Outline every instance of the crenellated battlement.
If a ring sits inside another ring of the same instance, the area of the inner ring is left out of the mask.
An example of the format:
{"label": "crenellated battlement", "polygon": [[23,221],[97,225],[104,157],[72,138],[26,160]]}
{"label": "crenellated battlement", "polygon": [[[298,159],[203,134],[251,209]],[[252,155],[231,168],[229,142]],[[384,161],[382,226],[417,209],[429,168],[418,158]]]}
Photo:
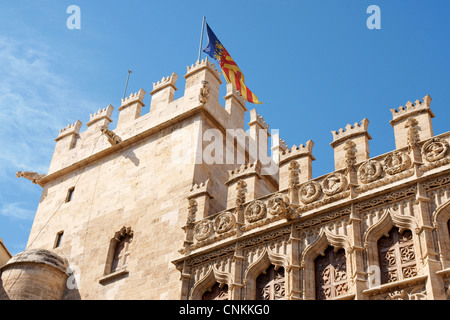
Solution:
{"label": "crenellated battlement", "polygon": [[311,157],[314,161],[315,159],[312,154],[312,149],[315,143],[311,140],[307,140],[306,145],[301,144],[298,146],[294,145],[290,148],[288,148],[286,144],[285,152],[284,150],[280,154],[280,164],[293,159],[295,158],[299,158],[305,156]]}
{"label": "crenellated battlement", "polygon": [[418,100],[417,100],[413,103],[409,101],[404,105],[406,106],[401,106],[396,109],[389,109],[392,113],[393,119],[392,121],[397,121],[405,117],[415,114],[423,112],[429,112],[433,119],[434,115],[431,110],[430,107],[431,102],[432,98],[428,95],[424,97],[422,101]]}
{"label": "crenellated battlement", "polygon": [[257,160],[251,163],[242,164],[241,166],[234,170],[230,170],[229,173],[229,178],[228,183],[237,179],[242,178],[245,176],[252,175],[260,175],[261,173],[261,161]]}
{"label": "crenellated battlement", "polygon": [[183,77],[187,78],[191,76],[195,73],[205,68],[212,72],[212,74],[216,76],[219,81],[220,81],[221,72],[218,70],[213,61],[211,61],[207,56],[206,58],[201,60],[197,60],[196,63],[191,65],[192,66],[187,66],[187,72],[185,76]]}
{"label": "crenellated battlement", "polygon": [[[341,128],[337,131],[331,131],[333,135],[333,140],[332,145],[335,145],[342,142],[344,140],[360,135],[368,135],[367,131],[369,122],[367,118],[365,118],[360,122],[362,123],[354,123],[354,125],[349,124],[348,123],[344,129]],[[369,139],[371,139],[369,135]]]}
{"label": "crenellated battlement", "polygon": [[111,119],[114,108],[111,104],[106,107],[107,108],[101,109],[99,109],[96,113],[92,114],[90,114],[90,120],[87,124],[87,126],[90,126],[96,122],[105,119],[109,122],[112,122],[112,119]]}
{"label": "crenellated battlement", "polygon": [[393,118],[390,122],[394,129],[396,149],[402,148],[407,145],[408,138],[407,140],[409,124],[412,120],[416,123],[415,128],[417,128],[417,134],[420,140],[428,139],[433,136],[433,132],[431,119],[435,117],[434,113],[430,110],[431,97],[428,95],[423,98],[423,101],[416,100],[415,103],[408,101],[405,106],[401,106],[397,109],[390,109],[392,113]]}
{"label": "crenellated battlement", "polygon": [[256,109],[252,109],[250,112],[250,119],[249,126],[251,126],[255,124],[260,125],[258,126],[262,129],[265,129],[268,133],[269,131],[269,126],[262,116],[256,112]]}
{"label": "crenellated battlement", "polygon": [[127,97],[121,99],[121,106],[119,109],[119,111],[125,107],[137,102],[144,106],[143,100],[145,96],[146,93],[145,90],[141,89],[138,92],[134,93],[132,93]]}
{"label": "crenellated battlement", "polygon": [[171,76],[167,77],[163,77],[161,80],[156,83],[153,83],[153,88],[152,92],[149,93],[152,95],[153,95],[157,92],[165,88],[170,86],[173,87],[174,90],[177,90],[176,86],[177,78],[178,80],[178,76],[174,71]]}
{"label": "crenellated battlement", "polygon": [[77,135],[79,132],[82,125],[82,122],[78,120],[73,124],[70,124],[68,125],[64,128],[59,131],[59,134],[55,141],[58,141],[70,135]]}

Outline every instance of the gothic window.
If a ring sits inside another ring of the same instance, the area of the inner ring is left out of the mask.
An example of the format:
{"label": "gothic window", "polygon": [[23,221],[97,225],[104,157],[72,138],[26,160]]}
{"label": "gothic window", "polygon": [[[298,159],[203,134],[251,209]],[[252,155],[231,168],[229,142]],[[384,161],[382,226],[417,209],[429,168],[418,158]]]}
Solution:
{"label": "gothic window", "polygon": [[412,232],[408,230],[400,233],[398,228],[392,228],[388,236],[384,236],[378,240],[378,250],[380,263],[381,279],[381,284],[389,283],[413,277],[417,275],[416,261],[415,256]]}
{"label": "gothic window", "polygon": [[347,294],[349,289],[347,280],[346,267],[346,259],[345,250],[341,249],[335,252],[331,246],[324,252],[324,256],[320,256],[315,259],[315,274],[316,296],[316,300],[323,300],[332,299]]}
{"label": "gothic window", "polygon": [[275,266],[271,265],[261,274],[257,277],[256,282],[256,300],[280,300],[285,298],[285,272],[283,267],[275,268]]}
{"label": "gothic window", "polygon": [[113,273],[122,270],[126,268],[128,261],[128,257],[130,254],[130,249],[129,247],[133,237],[133,231],[129,228],[123,227],[120,231],[116,233],[114,237],[111,241],[110,246],[107,262],[105,270],[105,274]]}
{"label": "gothic window", "polygon": [[228,286],[223,284],[222,288],[219,283],[216,283],[212,288],[204,293],[202,297],[202,300],[228,300]]}

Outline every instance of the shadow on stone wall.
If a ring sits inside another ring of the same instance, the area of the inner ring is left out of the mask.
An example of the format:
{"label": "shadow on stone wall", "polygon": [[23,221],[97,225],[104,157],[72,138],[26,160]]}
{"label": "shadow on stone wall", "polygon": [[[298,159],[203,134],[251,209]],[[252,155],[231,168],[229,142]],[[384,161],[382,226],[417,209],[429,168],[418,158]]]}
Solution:
{"label": "shadow on stone wall", "polygon": [[4,291],[3,283],[1,279],[1,271],[0,274],[0,300],[10,300],[9,296],[5,290]]}

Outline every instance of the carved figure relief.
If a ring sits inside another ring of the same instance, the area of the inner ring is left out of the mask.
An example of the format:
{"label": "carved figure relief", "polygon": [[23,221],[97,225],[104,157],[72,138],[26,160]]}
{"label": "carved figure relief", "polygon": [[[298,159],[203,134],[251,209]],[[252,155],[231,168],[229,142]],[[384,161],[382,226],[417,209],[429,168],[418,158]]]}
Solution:
{"label": "carved figure relief", "polygon": [[356,152],[357,152],[356,148],[356,144],[352,141],[348,141],[345,143],[344,150],[346,150],[345,157],[345,159],[346,171],[353,170],[354,166],[356,163]]}
{"label": "carved figure relief", "polygon": [[275,215],[284,216],[289,215],[290,211],[289,199],[286,195],[280,194],[274,194],[268,201],[268,211],[271,215]]}
{"label": "carved figure relief", "polygon": [[322,189],[325,194],[329,196],[336,194],[346,189],[347,185],[347,180],[344,175],[343,175],[339,173],[334,173],[329,175],[323,180],[322,185]]}
{"label": "carved figure relief", "polygon": [[272,265],[257,277],[256,282],[256,300],[280,300],[285,298],[285,273],[283,267],[277,269]]}
{"label": "carved figure relief", "polygon": [[112,131],[108,129],[108,126],[102,126],[100,129],[103,134],[107,137],[108,141],[111,145],[115,145],[122,142],[122,139]]}
{"label": "carved figure relief", "polygon": [[245,181],[243,180],[239,180],[237,184],[237,191],[236,202],[236,207],[240,207],[241,205],[245,203],[245,194],[247,185]]}
{"label": "carved figure relief", "polygon": [[192,227],[196,219],[196,213],[198,209],[198,204],[196,200],[194,199],[190,199],[189,201],[188,210],[188,214],[187,221],[186,225]]}
{"label": "carved figure relief", "polygon": [[422,147],[422,154],[425,159],[429,162],[433,162],[441,159],[444,158],[449,148],[449,145],[447,141],[439,138],[433,138],[425,143]]}
{"label": "carved figure relief", "polygon": [[249,204],[245,210],[244,215],[247,222],[254,222],[259,220],[265,217],[267,209],[265,204],[262,201],[256,200]]}
{"label": "carved figure relief", "polygon": [[358,170],[358,175],[361,182],[365,184],[372,182],[376,180],[380,179],[383,172],[382,166],[378,161],[374,160],[369,160],[361,164],[361,165]]}
{"label": "carved figure relief", "polygon": [[390,154],[384,159],[384,170],[387,174],[392,175],[399,173],[411,167],[411,161],[408,155],[402,152],[394,152]]}
{"label": "carved figure relief", "polygon": [[235,225],[235,219],[234,215],[230,212],[224,212],[219,215],[214,221],[215,227],[216,232],[220,234],[228,231],[232,229]]}
{"label": "carved figure relief", "polygon": [[194,229],[194,236],[196,240],[200,241],[205,239],[209,237],[213,230],[212,222],[209,220],[203,220],[198,223]]}
{"label": "carved figure relief", "polygon": [[397,228],[392,228],[388,236],[384,236],[378,240],[378,249],[380,262],[381,276],[381,283],[389,283],[413,277],[417,275],[416,260],[415,258],[414,245],[411,231],[407,230],[400,234]]}
{"label": "carved figure relief", "polygon": [[321,195],[322,194],[322,190],[320,184],[314,181],[310,181],[302,186],[300,189],[300,197],[301,201],[305,204],[308,204],[312,202],[317,200]]}
{"label": "carved figure relief", "polygon": [[331,246],[325,251],[324,256],[319,256],[315,261],[316,298],[318,300],[325,300],[330,299],[350,293],[349,292],[349,288],[347,280],[346,261],[345,250],[341,249],[335,252]]}
{"label": "carved figure relief", "polygon": [[300,166],[298,162],[294,160],[295,161],[291,161],[288,168],[289,172],[289,186],[292,188],[298,185],[299,181],[299,168]]}
{"label": "carved figure relief", "polygon": [[200,90],[199,97],[198,95],[199,101],[200,103],[204,104],[208,101],[209,89],[208,85],[208,81],[204,80],[202,82],[202,87]]}

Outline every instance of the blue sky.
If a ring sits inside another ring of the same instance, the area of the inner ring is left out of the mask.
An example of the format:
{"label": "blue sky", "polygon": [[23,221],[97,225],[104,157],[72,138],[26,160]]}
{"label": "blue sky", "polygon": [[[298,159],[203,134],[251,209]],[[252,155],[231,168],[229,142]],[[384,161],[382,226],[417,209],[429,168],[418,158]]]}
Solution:
{"label": "blue sky", "polygon": [[[77,120],[87,123],[91,114],[111,103],[115,108],[113,120],[117,118],[128,69],[133,70],[128,87],[128,94],[142,88],[149,93],[153,83],[175,71],[179,76],[177,97],[183,95],[185,67],[197,61],[202,17],[206,16],[209,25],[243,71],[248,86],[265,104],[254,106],[273,129],[278,129],[289,146],[303,144],[310,139],[314,141],[313,177],[317,177],[334,170],[331,132],[368,117],[371,157],[395,149],[390,110],[430,94],[433,100],[431,106],[436,116],[433,121],[435,135],[449,131],[447,105],[450,100],[449,21],[450,3],[446,1],[404,0],[363,0],[201,1],[113,1],[15,0],[1,2],[0,9],[0,136],[2,144],[0,155],[0,237],[13,254],[24,251],[42,189],[27,180],[14,177],[17,170],[47,173],[58,131]],[[370,5],[377,5],[381,10],[381,30],[369,30],[365,23],[370,15],[365,12]],[[81,11],[81,30],[68,30],[66,23],[70,15],[65,12],[70,5],[78,5]],[[148,112],[151,96],[146,96],[144,113]]]}

